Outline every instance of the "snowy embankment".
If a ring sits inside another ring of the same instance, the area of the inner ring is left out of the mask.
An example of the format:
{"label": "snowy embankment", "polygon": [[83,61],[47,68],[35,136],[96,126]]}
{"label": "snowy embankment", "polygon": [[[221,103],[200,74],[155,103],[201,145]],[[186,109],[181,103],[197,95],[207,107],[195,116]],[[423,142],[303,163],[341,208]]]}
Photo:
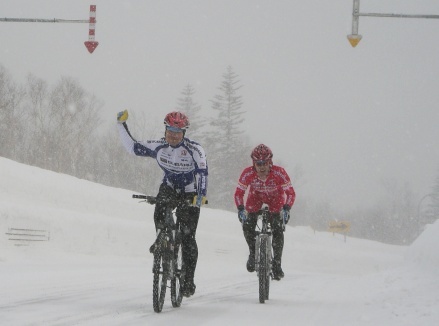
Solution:
{"label": "snowy embankment", "polygon": [[[347,237],[346,244],[342,236],[324,232],[314,232],[308,227],[288,227],[286,232],[283,266],[286,276],[281,282],[272,282],[270,300],[263,305],[258,304],[256,275],[245,270],[247,250],[236,214],[207,208],[202,209],[197,236],[200,254],[196,277],[197,291],[193,297],[185,299],[181,308],[173,309],[168,301],[162,314],[152,312],[151,286],[151,255],[146,251],[154,238],[153,207],[133,200],[130,191],[108,187],[0,158],[0,286],[2,294],[0,301],[0,319],[4,325],[168,325],[177,322],[181,325],[240,325],[244,324],[263,325],[275,319],[300,325],[439,325],[439,223],[428,226],[423,234],[409,247],[393,246],[371,241]],[[18,246],[7,234],[11,228],[35,229],[48,231],[49,241],[34,242],[27,246]]]}

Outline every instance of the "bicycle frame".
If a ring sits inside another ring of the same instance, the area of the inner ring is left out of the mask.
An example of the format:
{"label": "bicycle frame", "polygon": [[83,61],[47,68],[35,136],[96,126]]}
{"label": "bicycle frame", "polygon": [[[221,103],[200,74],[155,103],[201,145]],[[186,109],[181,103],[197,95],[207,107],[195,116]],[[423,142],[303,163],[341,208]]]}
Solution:
{"label": "bicycle frame", "polygon": [[269,263],[271,268],[272,253],[272,248],[271,244],[272,240],[271,226],[268,220],[269,216],[268,206],[259,211],[258,216],[258,227],[261,231],[256,231],[255,255],[255,270],[259,277],[259,262],[260,258],[259,254],[260,248],[260,244],[262,239],[266,239],[268,242],[266,253],[270,258]]}
{"label": "bicycle frame", "polygon": [[[156,236],[156,246],[159,251],[160,249],[162,254],[171,253],[174,251],[175,246],[177,229],[179,229],[179,225],[175,223],[173,216],[173,211],[171,207],[167,207],[165,217],[165,224],[163,228],[157,229]],[[174,276],[175,269],[172,263],[167,271],[166,276],[171,280]],[[174,257],[171,255],[170,260]]]}
{"label": "bicycle frame", "polygon": [[[163,227],[157,229],[156,235],[156,239],[154,243],[154,259],[152,271],[154,275],[153,278],[153,306],[155,312],[161,312],[163,307],[168,281],[170,281],[172,307],[180,307],[182,299],[181,287],[184,281],[185,272],[182,259],[181,240],[179,223],[174,221],[174,204],[178,204],[178,202],[171,202],[166,205],[165,219]],[[156,197],[139,195],[133,195],[133,198],[139,198],[152,205],[157,203]]]}

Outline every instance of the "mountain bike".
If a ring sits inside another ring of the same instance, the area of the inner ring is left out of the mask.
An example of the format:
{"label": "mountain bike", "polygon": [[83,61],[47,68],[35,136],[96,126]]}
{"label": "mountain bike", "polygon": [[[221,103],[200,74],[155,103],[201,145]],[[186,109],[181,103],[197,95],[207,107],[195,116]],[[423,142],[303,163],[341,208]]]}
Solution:
{"label": "mountain bike", "polygon": [[[178,204],[178,200],[170,201],[167,205],[163,229],[157,229],[156,239],[152,248],[154,248],[153,252],[154,256],[153,265],[153,305],[154,311],[158,313],[162,311],[166,294],[166,290],[168,286],[168,280],[170,283],[172,307],[180,307],[183,298],[182,287],[184,283],[185,275],[185,267],[182,258],[182,235],[179,223],[174,221],[174,209]],[[142,199],[146,202],[152,205],[156,204],[157,200],[155,196],[133,195],[133,198]]]}
{"label": "mountain bike", "polygon": [[270,281],[272,274],[272,261],[273,257],[272,250],[272,239],[271,224],[269,220],[270,214],[268,206],[264,205],[258,213],[258,225],[259,231],[256,231],[255,254],[255,268],[259,281],[259,302],[262,303],[269,299]]}

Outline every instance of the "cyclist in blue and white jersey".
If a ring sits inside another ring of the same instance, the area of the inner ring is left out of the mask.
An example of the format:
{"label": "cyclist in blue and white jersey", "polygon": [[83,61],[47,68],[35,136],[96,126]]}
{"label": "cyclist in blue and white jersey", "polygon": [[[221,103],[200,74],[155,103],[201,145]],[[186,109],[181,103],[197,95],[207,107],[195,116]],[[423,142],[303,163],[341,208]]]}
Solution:
{"label": "cyclist in blue and white jersey", "polygon": [[[180,112],[172,112],[166,115],[164,120],[165,128],[165,136],[157,140],[138,141],[133,138],[128,129],[126,122],[128,118],[128,112],[126,110],[118,113],[117,118],[117,125],[122,143],[128,152],[134,155],[155,158],[158,164],[164,173],[163,179],[158,192],[154,215],[155,229],[161,228],[164,222],[166,206],[163,199],[175,198],[183,200],[181,205],[178,205],[176,212],[177,219],[179,219],[183,235],[182,247],[183,259],[186,268],[186,277],[183,286],[183,293],[187,298],[195,293],[194,276],[198,258],[198,248],[196,240],[196,233],[200,212],[200,207],[204,200],[207,192],[208,167],[205,152],[201,145],[184,136],[189,126],[189,121],[186,115]],[[154,245],[150,249],[151,253],[155,250]]]}

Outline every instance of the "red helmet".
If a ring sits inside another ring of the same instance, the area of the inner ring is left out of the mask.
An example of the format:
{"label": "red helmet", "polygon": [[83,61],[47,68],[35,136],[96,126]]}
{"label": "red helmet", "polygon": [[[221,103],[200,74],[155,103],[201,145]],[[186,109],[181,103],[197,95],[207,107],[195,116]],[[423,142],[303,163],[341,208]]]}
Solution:
{"label": "red helmet", "polygon": [[272,164],[272,160],[273,154],[270,148],[263,144],[260,144],[254,148],[251,154],[251,157],[254,163],[261,161],[263,162],[268,161],[271,166]]}
{"label": "red helmet", "polygon": [[188,117],[184,114],[180,112],[176,111],[169,113],[165,116],[164,123],[167,127],[178,129],[182,131],[186,130],[189,126],[190,125]]}

